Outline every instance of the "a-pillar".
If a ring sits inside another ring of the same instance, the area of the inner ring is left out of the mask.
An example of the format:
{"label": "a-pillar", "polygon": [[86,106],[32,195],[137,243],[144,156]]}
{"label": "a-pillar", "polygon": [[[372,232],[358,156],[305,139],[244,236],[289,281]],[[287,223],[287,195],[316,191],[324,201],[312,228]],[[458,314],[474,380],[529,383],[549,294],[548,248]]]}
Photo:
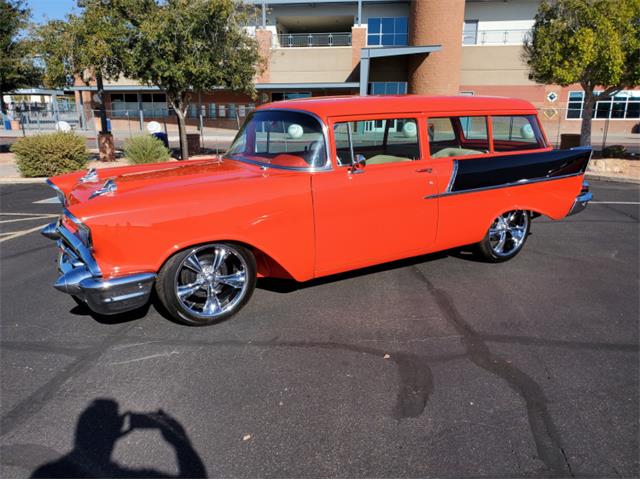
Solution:
{"label": "a-pillar", "polygon": [[414,55],[410,58],[409,67],[408,89],[410,93],[426,95],[455,95],[459,93],[462,47],[462,33],[464,18],[465,0],[412,0],[410,6],[409,44],[413,46],[441,44],[443,49],[430,55]]}

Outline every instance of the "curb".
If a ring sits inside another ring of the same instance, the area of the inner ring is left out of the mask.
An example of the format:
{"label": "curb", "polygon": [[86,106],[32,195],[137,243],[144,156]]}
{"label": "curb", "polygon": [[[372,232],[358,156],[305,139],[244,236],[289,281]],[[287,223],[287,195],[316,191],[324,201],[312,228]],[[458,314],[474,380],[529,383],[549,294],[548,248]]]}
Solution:
{"label": "curb", "polygon": [[0,184],[32,184],[45,183],[47,179],[46,177],[29,178],[13,177],[0,177]]}
{"label": "curb", "polygon": [[599,181],[614,182],[636,184],[640,184],[640,178],[629,177],[621,176],[611,176],[595,173],[586,172],[585,177],[586,179]]}

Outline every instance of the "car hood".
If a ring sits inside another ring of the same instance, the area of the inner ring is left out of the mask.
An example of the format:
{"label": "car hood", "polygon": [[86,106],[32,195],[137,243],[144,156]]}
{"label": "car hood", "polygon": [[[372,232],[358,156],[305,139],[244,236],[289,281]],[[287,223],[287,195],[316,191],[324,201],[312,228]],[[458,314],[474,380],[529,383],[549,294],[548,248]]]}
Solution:
{"label": "car hood", "polygon": [[258,175],[258,169],[237,161],[212,159],[195,161],[175,162],[137,166],[109,168],[97,170],[97,178],[82,180],[86,173],[76,174],[74,179],[61,178],[59,183],[56,178],[50,180],[64,191],[69,207],[82,203],[89,203],[99,200],[103,202],[110,198],[125,196],[134,192],[142,192],[156,188],[169,189],[180,187],[186,187],[204,182],[223,182]]}

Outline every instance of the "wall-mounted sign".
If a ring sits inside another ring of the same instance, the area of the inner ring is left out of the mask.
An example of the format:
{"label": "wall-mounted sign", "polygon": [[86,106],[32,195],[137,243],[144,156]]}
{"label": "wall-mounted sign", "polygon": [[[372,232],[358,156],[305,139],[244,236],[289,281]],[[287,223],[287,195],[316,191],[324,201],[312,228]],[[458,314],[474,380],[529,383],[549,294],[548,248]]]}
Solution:
{"label": "wall-mounted sign", "polygon": [[558,95],[554,92],[552,91],[548,93],[546,97],[548,101],[553,103],[554,102],[558,99]]}
{"label": "wall-mounted sign", "polygon": [[558,111],[554,108],[550,108],[552,109],[545,109],[543,112],[545,117],[550,120],[554,118],[558,115]]}

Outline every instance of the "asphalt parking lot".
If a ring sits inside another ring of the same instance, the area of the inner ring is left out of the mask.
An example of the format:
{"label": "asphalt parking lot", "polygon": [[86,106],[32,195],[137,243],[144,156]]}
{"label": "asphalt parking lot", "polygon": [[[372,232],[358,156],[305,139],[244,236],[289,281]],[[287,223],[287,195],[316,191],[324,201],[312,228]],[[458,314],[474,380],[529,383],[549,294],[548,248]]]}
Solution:
{"label": "asphalt parking lot", "polygon": [[189,328],[166,321],[152,306],[144,317],[94,318],[69,297],[54,290],[56,246],[36,232],[61,207],[53,203],[34,203],[54,196],[45,185],[1,185],[0,248],[1,377],[0,474],[5,477],[70,475],[70,467],[79,465],[98,476],[322,477],[586,477],[638,477],[639,473],[639,192],[639,186],[593,181],[594,202],[581,214],[558,222],[537,218],[522,254],[506,264],[488,265],[454,252],[426,256],[302,285],[262,282],[248,306],[230,321],[208,328]]}

